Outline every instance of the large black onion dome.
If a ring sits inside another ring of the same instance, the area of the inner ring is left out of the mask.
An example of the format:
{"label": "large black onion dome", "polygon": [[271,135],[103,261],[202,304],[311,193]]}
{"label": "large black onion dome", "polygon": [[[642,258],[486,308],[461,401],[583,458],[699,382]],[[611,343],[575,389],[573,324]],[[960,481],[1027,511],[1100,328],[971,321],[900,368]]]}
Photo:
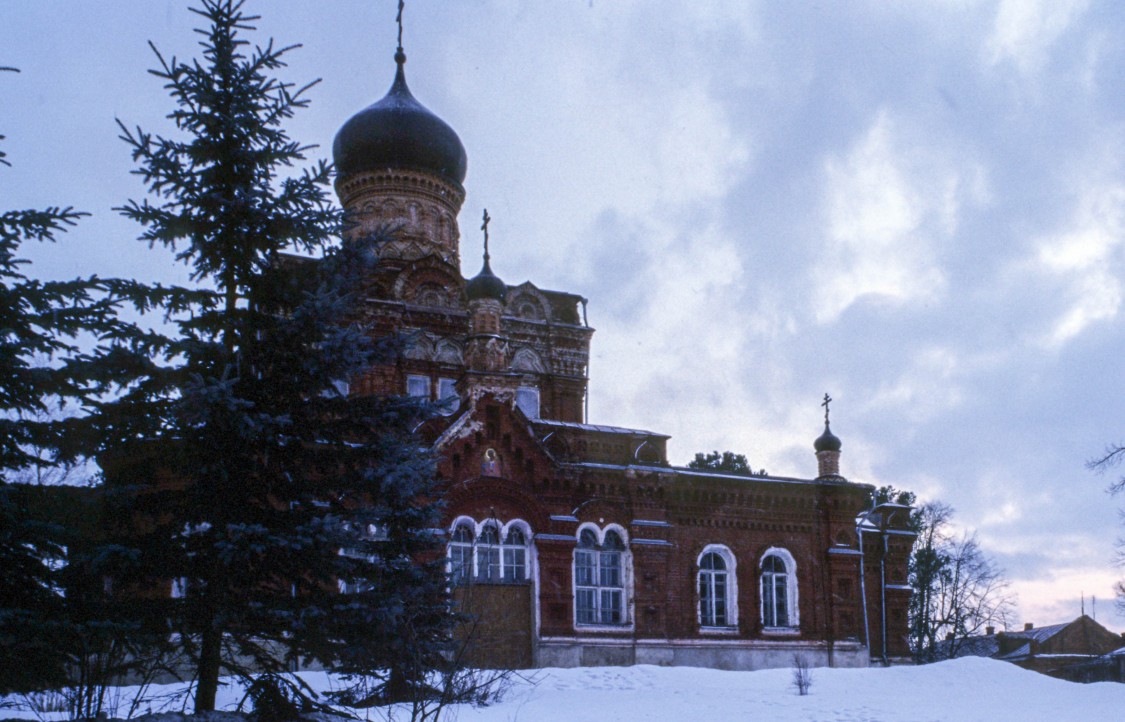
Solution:
{"label": "large black onion dome", "polygon": [[840,439],[833,434],[830,430],[828,423],[826,422],[824,431],[821,436],[816,439],[814,443],[814,448],[816,452],[827,451],[840,451],[842,447],[842,443]]}
{"label": "large black onion dome", "polygon": [[396,54],[397,71],[393,84],[385,97],[351,117],[338,131],[333,144],[334,163],[338,174],[343,176],[390,167],[419,169],[440,175],[459,184],[464,181],[467,167],[467,155],[459,138],[450,126],[426,108],[413,97],[406,83],[404,71],[405,56],[401,51]]}
{"label": "large black onion dome", "polygon": [[466,283],[465,292],[468,300],[492,299],[503,302],[506,295],[506,284],[492,272],[487,256],[481,271]]}

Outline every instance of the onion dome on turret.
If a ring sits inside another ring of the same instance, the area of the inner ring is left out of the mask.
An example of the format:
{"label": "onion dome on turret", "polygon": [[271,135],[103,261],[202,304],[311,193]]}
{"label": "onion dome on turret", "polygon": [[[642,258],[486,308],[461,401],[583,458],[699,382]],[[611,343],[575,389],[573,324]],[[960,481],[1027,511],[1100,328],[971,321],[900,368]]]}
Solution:
{"label": "onion dome on turret", "polygon": [[506,284],[492,272],[489,263],[489,258],[486,253],[481,271],[466,283],[465,292],[469,301],[485,299],[492,299],[503,302],[506,296]]}
{"label": "onion dome on turret", "polygon": [[814,449],[816,452],[829,451],[833,451],[837,452],[841,450],[842,446],[842,441],[831,432],[828,422],[826,420],[824,432],[814,441]]}
{"label": "onion dome on turret", "polygon": [[400,168],[427,171],[459,185],[464,181],[467,167],[467,156],[463,144],[451,127],[414,98],[407,85],[404,72],[405,56],[400,46],[395,56],[397,70],[393,84],[385,97],[351,117],[339,130],[333,144],[333,155],[337,173],[344,176],[390,168]]}

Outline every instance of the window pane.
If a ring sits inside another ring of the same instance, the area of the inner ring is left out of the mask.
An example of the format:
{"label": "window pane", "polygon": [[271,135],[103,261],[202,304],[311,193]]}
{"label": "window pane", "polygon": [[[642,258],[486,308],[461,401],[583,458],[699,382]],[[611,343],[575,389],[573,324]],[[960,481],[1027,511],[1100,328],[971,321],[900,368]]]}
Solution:
{"label": "window pane", "polygon": [[518,407],[524,414],[528,418],[534,420],[539,418],[539,390],[531,387],[520,387],[517,391],[516,403]]}
{"label": "window pane", "polygon": [[763,624],[770,627],[777,626],[774,603],[775,599],[774,595],[773,578],[773,574],[764,574],[762,578],[762,586]]}
{"label": "window pane", "polygon": [[576,594],[577,616],[578,623],[592,624],[597,622],[595,604],[595,597],[596,591],[592,589],[579,589]]}
{"label": "window pane", "polygon": [[500,581],[500,558],[499,549],[495,547],[485,546],[479,546],[477,553],[477,562],[478,578],[487,581]]}
{"label": "window pane", "polygon": [[776,620],[776,626],[783,626],[789,626],[788,617],[787,588],[787,577],[779,574],[774,577]]}
{"label": "window pane", "polygon": [[703,557],[700,566],[701,569],[714,570],[725,570],[726,566],[724,560],[717,553],[709,553]]}
{"label": "window pane", "polygon": [[521,547],[517,548],[504,548],[504,579],[507,581],[519,581],[527,579],[525,555],[525,549]]}
{"label": "window pane", "polygon": [[620,590],[601,590],[601,622],[604,624],[618,624],[622,622],[621,607],[622,594]]}
{"label": "window pane", "polygon": [[619,552],[603,552],[599,554],[600,576],[600,586],[607,587],[618,587],[622,586],[621,575],[621,556]]}
{"label": "window pane", "polygon": [[714,626],[713,603],[711,579],[708,572],[701,572],[699,576],[700,612],[700,616],[701,624],[705,626]]}
{"label": "window pane", "polygon": [[412,397],[430,399],[430,379],[425,376],[411,375],[407,377],[407,395]]}
{"label": "window pane", "polygon": [[716,626],[723,626],[727,624],[726,607],[726,574],[721,572],[715,572],[712,577],[714,586],[714,615],[713,624]]}
{"label": "window pane", "polygon": [[455,385],[455,380],[450,378],[438,378],[438,400],[440,403],[440,412],[443,414],[449,414],[456,410],[459,400]]}
{"label": "window pane", "polygon": [[582,586],[595,586],[595,572],[593,554],[592,552],[578,551],[575,557],[575,572],[576,584]]}

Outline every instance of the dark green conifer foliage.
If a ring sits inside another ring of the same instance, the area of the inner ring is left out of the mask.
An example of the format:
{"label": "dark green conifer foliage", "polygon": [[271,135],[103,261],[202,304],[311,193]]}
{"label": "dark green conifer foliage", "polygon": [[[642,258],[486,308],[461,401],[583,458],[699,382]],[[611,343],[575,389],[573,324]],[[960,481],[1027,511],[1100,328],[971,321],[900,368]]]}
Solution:
{"label": "dark green conifer foliage", "polygon": [[[95,277],[65,281],[46,281],[27,276],[28,261],[19,256],[24,242],[50,242],[84,215],[70,208],[53,208],[0,211],[0,571],[0,694],[38,689],[64,680],[67,659],[63,645],[68,609],[61,592],[59,570],[65,553],[63,528],[37,517],[32,508],[33,490],[12,481],[37,468],[74,460],[59,455],[60,424],[51,419],[52,407],[64,400],[82,399],[92,389],[87,357],[79,351],[76,338],[84,333],[99,334],[113,322],[113,304],[101,295],[101,282]],[[0,165],[9,165],[4,152],[0,150]],[[33,453],[32,449],[48,450],[45,456]]]}
{"label": "dark green conifer foliage", "polygon": [[710,470],[738,474],[744,474],[748,475],[753,473],[748,463],[746,456],[728,451],[721,452],[716,451],[705,454],[699,451],[688,465],[688,468]]}
{"label": "dark green conifer foliage", "polygon": [[[197,289],[118,286],[141,307],[162,310],[178,331],[168,338],[138,332],[128,339],[136,352],[119,364],[141,374],[126,394],[102,408],[101,422],[110,434],[107,472],[119,485],[134,484],[132,518],[145,520],[145,535],[129,542],[141,552],[143,575],[132,581],[177,590],[166,611],[197,674],[196,711],[213,709],[220,674],[283,674],[293,660],[311,655],[331,665],[351,646],[344,620],[359,613],[378,619],[383,639],[394,639],[424,597],[430,628],[441,624],[440,567],[416,562],[439,547],[432,494],[433,462],[411,435],[426,411],[408,400],[350,397],[342,384],[394,351],[394,339],[375,341],[359,322],[364,283],[383,236],[334,245],[341,218],[327,197],[331,170],[323,161],[304,168],[306,148],[288,138],[282,124],[307,103],[306,92],[274,77],[292,47],[252,46],[242,37],[256,19],[231,0],[204,0],[195,12],[205,19],[202,60],[182,62],[159,55],[156,71],[174,101],[174,134],[164,136],[120,126],[150,195],[120,210],[145,228],[140,240],[170,249],[189,267]],[[339,595],[340,579],[356,581],[360,594]]]}

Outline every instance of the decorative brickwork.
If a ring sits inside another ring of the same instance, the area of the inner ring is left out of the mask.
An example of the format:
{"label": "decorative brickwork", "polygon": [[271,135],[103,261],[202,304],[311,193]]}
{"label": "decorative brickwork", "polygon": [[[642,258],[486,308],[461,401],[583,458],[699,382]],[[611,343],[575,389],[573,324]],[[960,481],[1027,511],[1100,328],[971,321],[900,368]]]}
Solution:
{"label": "decorative brickwork", "polygon": [[[336,187],[346,211],[358,224],[350,233],[368,233],[383,225],[396,230],[396,239],[381,249],[366,316],[374,334],[400,333],[405,349],[395,364],[371,370],[352,384],[353,393],[414,394],[445,402],[444,413],[422,429],[439,454],[451,543],[450,558],[457,602],[480,620],[472,656],[476,663],[518,666],[647,663],[746,668],[791,665],[795,653],[814,663],[853,666],[907,655],[905,568],[912,538],[904,529],[905,516],[888,513],[856,519],[869,505],[872,486],[851,483],[839,474],[840,442],[828,429],[828,401],[825,396],[825,432],[816,442],[818,465],[815,479],[713,473],[670,466],[666,456],[667,435],[585,423],[585,400],[592,329],[585,324],[585,299],[579,295],[540,289],[530,282],[508,287],[491,272],[486,251],[482,273],[468,281],[461,275],[457,217],[465,191],[437,171],[391,168],[339,178]],[[526,529],[518,542],[500,542],[500,530]]]}

